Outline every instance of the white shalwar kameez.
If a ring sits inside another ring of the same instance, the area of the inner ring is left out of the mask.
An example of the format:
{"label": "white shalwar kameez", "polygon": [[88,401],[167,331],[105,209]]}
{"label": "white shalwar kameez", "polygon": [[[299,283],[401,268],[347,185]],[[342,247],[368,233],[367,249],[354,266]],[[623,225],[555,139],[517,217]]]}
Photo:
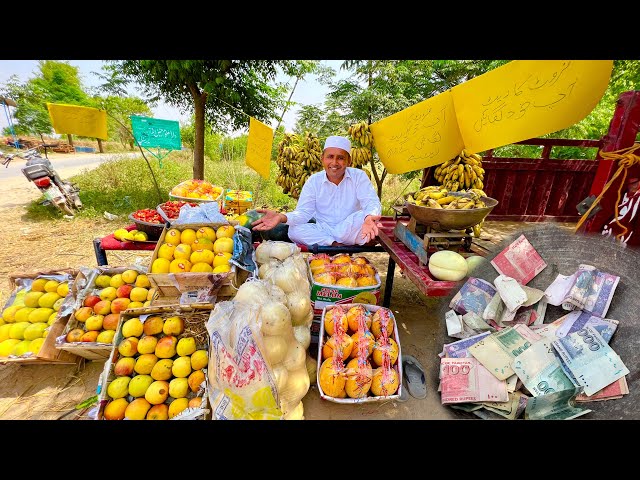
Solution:
{"label": "white shalwar kameez", "polygon": [[[381,215],[381,204],[371,182],[365,172],[357,168],[347,167],[342,180],[338,186],[329,181],[325,171],[315,173],[308,178],[303,187],[295,210],[287,213],[288,237],[297,244],[328,246],[336,242],[347,245],[361,245],[369,241],[360,237],[361,229],[366,215]],[[316,223],[308,223],[311,218],[315,218]]]}

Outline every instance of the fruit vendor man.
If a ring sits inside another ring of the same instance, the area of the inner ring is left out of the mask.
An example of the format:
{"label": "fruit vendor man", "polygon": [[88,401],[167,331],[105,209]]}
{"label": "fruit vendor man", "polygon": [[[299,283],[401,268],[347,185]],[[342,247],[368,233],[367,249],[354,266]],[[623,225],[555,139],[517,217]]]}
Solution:
{"label": "fruit vendor man", "polygon": [[[253,229],[259,231],[268,231],[282,223],[288,226],[288,238],[298,244],[326,246],[337,245],[362,245],[373,241],[378,233],[378,223],[381,213],[381,204],[369,178],[364,171],[351,167],[351,145],[348,138],[341,136],[329,136],[325,142],[322,159],[324,170],[310,176],[303,187],[295,210],[285,214],[270,210],[256,210],[265,215],[251,224]],[[316,223],[308,223],[313,218]]]}

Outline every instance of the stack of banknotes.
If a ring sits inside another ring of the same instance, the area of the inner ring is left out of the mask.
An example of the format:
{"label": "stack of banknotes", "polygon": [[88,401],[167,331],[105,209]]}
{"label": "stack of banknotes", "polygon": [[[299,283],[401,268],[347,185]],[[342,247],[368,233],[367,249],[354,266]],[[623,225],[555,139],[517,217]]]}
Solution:
{"label": "stack of banknotes", "polygon": [[[530,281],[546,265],[542,259],[531,263],[531,272],[513,267],[519,263],[514,253],[526,247],[525,255],[531,256],[531,246],[524,243],[521,236],[518,249],[511,248],[498,266],[492,262],[500,274],[493,283],[477,278],[469,278],[452,299],[445,319],[448,335],[459,340],[445,344],[440,355],[440,390],[442,404],[480,415],[480,410],[511,419],[572,419],[592,412],[579,403],[620,399],[629,392],[625,377],[630,371],[609,344],[620,322],[605,317],[619,280],[617,276],[600,271],[583,263],[573,275],[560,275],[543,291],[522,285],[521,280]],[[544,323],[546,308],[550,304],[569,312],[552,323]],[[517,278],[504,274],[512,271]]]}

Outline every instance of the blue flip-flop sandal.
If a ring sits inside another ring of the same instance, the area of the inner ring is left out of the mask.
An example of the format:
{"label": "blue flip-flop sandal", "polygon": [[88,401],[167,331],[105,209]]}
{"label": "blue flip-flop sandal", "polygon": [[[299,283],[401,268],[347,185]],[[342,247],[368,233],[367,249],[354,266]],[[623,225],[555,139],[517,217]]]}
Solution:
{"label": "blue flip-flop sandal", "polygon": [[403,377],[405,381],[404,386],[412,397],[421,399],[425,398],[427,394],[425,373],[423,368],[419,361],[414,356],[402,354]]}

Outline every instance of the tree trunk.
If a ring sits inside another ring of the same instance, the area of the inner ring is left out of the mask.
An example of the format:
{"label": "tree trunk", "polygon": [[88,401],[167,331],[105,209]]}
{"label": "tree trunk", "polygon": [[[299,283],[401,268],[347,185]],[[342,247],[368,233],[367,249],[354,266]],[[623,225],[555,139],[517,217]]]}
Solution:
{"label": "tree trunk", "polygon": [[69,145],[74,146],[73,141],[72,135],[71,134],[67,134],[68,140]]}
{"label": "tree trunk", "polygon": [[195,179],[204,179],[204,159],[205,127],[205,108],[206,94],[194,94],[195,114],[195,127],[194,154],[193,177]]}
{"label": "tree trunk", "polygon": [[100,153],[104,153],[103,145],[102,144],[102,140],[98,138],[97,140],[98,144],[99,150]]}

